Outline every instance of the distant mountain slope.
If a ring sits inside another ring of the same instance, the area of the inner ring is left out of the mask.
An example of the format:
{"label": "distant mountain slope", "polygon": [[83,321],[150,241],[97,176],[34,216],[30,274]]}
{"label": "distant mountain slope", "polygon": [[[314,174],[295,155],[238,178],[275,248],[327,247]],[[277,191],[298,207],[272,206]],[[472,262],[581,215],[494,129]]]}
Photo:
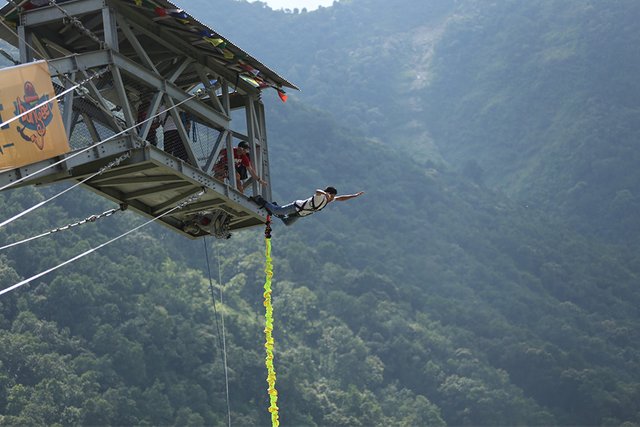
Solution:
{"label": "distant mountain slope", "polygon": [[[301,87],[302,92],[294,95],[308,103],[330,112],[346,123],[382,140],[388,139],[400,143],[401,138],[393,131],[405,128],[412,119],[405,114],[412,113],[412,108],[422,109],[411,94],[415,86],[422,87],[421,78],[428,78],[429,51],[442,32],[444,24],[456,12],[457,4],[444,0],[431,0],[427,1],[405,0],[390,2],[378,0],[337,1],[331,8],[322,8],[308,13],[290,14],[272,11],[259,2],[233,1],[222,2],[215,11],[208,9],[204,0],[196,0],[189,3],[197,15],[216,23],[215,28],[243,46],[251,46],[251,52]],[[424,142],[421,128],[415,135]],[[216,20],[218,14],[224,15],[228,19]],[[240,27],[236,22],[244,22]]]}
{"label": "distant mountain slope", "polygon": [[478,8],[467,21],[451,27],[438,46],[434,61],[437,78],[421,95],[429,107],[425,122],[444,156],[461,166],[473,161],[482,169],[486,183],[530,204],[562,215],[582,231],[632,243],[638,241],[640,210],[637,165],[640,160],[636,144],[640,134],[640,84],[636,77],[640,71],[640,57],[636,48],[640,42],[640,31],[634,23],[640,12],[640,4],[631,1],[613,2],[535,2],[503,2]]}
{"label": "distant mountain slope", "polygon": [[[331,113],[372,138],[412,150],[416,159],[444,159],[481,183],[497,188],[527,204],[556,213],[582,232],[629,244],[640,242],[640,181],[634,172],[640,159],[635,143],[639,135],[639,58],[640,32],[635,22],[640,13],[640,3],[630,0],[615,2],[587,1],[509,1],[487,2],[464,0],[459,2],[404,0],[396,3],[377,0],[354,0],[309,13],[287,14],[262,9],[260,5],[243,2],[223,2],[217,11],[231,18],[216,26],[242,45],[251,45],[252,52],[302,87],[300,98]],[[208,16],[204,6],[198,13]],[[243,18],[244,26],[233,24]]]}

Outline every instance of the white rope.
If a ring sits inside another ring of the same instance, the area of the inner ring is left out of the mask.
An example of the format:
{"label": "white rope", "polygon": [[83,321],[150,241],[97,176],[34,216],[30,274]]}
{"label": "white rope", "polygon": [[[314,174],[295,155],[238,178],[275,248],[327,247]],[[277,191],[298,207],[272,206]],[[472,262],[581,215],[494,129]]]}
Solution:
{"label": "white rope", "polygon": [[106,68],[92,75],[92,76],[80,82],[49,99],[22,113],[7,120],[0,125],[0,129],[1,128],[26,115],[59,98],[81,86],[87,83],[95,77],[103,75],[107,70]]}
{"label": "white rope", "polygon": [[[20,36],[11,26],[6,24],[5,19],[4,17],[0,17],[0,24],[1,24],[20,40],[36,54],[42,59],[46,59],[43,54],[36,49]],[[14,5],[15,7],[15,2]]]}
{"label": "white rope", "polygon": [[[230,408],[228,384],[228,379],[226,367],[226,352],[224,352],[223,340],[218,321],[218,311],[214,291],[213,283],[211,273],[210,263],[206,238],[203,239],[209,282],[209,287],[213,304],[215,323],[218,336],[218,347],[223,354],[223,367],[225,371],[226,400],[227,409],[227,413],[230,421]],[[221,279],[220,263],[218,258],[218,282],[219,286],[222,286]]]}
{"label": "white rope", "polygon": [[98,175],[99,175],[117,165],[122,161],[131,156],[127,152],[125,155],[121,156],[110,163],[106,166],[75,184],[70,187],[39,203],[29,208],[6,220],[0,224],[0,228],[14,221],[51,201],[82,184]]}
{"label": "white rope", "polygon": [[216,255],[218,266],[218,282],[220,285],[220,301],[222,309],[221,310],[222,339],[223,349],[223,357],[225,378],[226,394],[226,398],[228,418],[228,423],[229,427],[231,427],[231,416],[229,394],[228,366],[227,362],[226,339],[225,329],[224,314],[223,291],[222,277],[221,272],[220,257],[219,244],[216,244]]}
{"label": "white rope", "polygon": [[101,218],[109,216],[119,211],[123,211],[126,207],[122,207],[118,209],[113,209],[106,211],[101,214],[97,215],[92,215],[80,221],[62,226],[34,236],[0,247],[0,251],[32,241],[61,231],[65,231],[77,226],[85,224],[89,222],[94,222]]}
{"label": "white rope", "polygon": [[1,187],[0,192],[42,172],[48,169],[58,165],[77,156],[97,147],[131,130],[150,120],[152,120],[164,113],[165,111],[169,111],[194,98],[195,97],[200,96],[201,92],[199,91],[191,96],[169,108],[139,122],[101,141],[99,141],[89,146],[43,168],[31,174],[27,175]]}
{"label": "white rope", "polygon": [[180,209],[200,197],[204,192],[203,190],[197,194],[188,198],[186,201],[169,210],[122,234],[112,239],[67,260],[56,266],[28,278],[0,291],[0,296],[16,289],[28,283],[79,259],[96,251],[116,241],[149,224],[178,209]]}

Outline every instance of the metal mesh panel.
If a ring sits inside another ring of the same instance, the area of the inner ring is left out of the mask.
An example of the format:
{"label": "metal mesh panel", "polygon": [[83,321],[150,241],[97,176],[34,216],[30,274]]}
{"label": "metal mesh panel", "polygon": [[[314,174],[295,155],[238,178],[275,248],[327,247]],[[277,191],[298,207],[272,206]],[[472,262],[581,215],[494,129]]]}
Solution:
{"label": "metal mesh panel", "polygon": [[13,66],[15,62],[19,56],[17,49],[4,40],[0,38],[0,69],[6,67]]}
{"label": "metal mesh panel", "polygon": [[[124,128],[124,119],[116,104],[107,98],[109,87],[104,83],[105,76],[100,79],[96,79],[79,87],[67,95],[60,97],[58,101],[63,117],[70,118],[65,120],[65,125],[71,128],[67,130],[70,136],[69,141],[72,150],[84,148],[112,136]],[[59,75],[52,78],[56,93],[60,94],[66,87],[77,84],[77,77],[63,75]],[[98,69],[88,70],[88,75],[98,72]],[[71,112],[67,110],[71,107]]]}
{"label": "metal mesh panel", "polygon": [[224,142],[220,140],[221,135],[220,131],[203,123],[194,120],[190,134],[193,143],[192,146],[200,167],[204,169],[208,164],[208,170],[205,172],[211,172],[211,168],[217,159],[218,158],[212,158],[212,152],[215,148],[216,142],[220,141],[219,145],[224,149]]}

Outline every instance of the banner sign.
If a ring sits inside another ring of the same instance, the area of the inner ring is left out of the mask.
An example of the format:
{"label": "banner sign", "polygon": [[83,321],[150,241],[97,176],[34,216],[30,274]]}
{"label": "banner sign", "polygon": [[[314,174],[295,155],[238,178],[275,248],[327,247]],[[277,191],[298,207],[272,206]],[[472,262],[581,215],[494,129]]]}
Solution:
{"label": "banner sign", "polygon": [[0,170],[12,169],[30,164],[66,153],[70,150],[60,111],[51,80],[48,66],[46,61],[39,61],[17,66],[0,69],[0,124],[22,114],[21,117],[0,128]]}

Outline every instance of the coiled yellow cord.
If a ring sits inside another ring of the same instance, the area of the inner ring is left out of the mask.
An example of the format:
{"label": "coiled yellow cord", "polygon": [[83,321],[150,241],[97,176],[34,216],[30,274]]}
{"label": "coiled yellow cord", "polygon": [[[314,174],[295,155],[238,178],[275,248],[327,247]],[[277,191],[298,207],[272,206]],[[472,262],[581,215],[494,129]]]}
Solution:
{"label": "coiled yellow cord", "polygon": [[273,357],[274,340],[272,335],[273,327],[273,309],[271,303],[271,282],[273,274],[271,254],[271,242],[270,238],[266,238],[266,262],[265,266],[266,280],[264,286],[264,305],[266,309],[265,316],[265,329],[264,329],[266,340],[265,344],[266,354],[266,365],[268,373],[267,379],[268,387],[268,391],[270,402],[269,412],[271,413],[272,425],[274,427],[279,426],[279,419],[277,403],[278,394],[275,387],[276,375],[273,362],[274,356]]}

